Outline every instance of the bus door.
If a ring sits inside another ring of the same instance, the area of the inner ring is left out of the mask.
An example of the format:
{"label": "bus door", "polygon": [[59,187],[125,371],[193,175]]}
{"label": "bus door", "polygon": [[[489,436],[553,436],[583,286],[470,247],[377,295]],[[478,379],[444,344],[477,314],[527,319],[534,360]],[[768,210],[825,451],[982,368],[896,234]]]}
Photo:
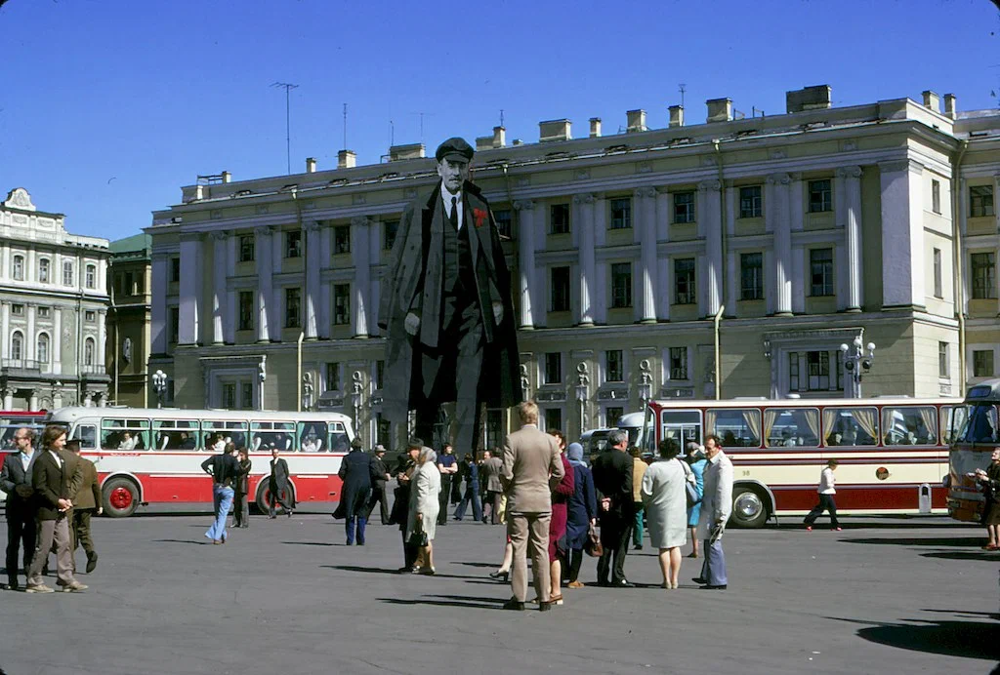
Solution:
{"label": "bus door", "polygon": [[688,442],[692,442],[702,445],[702,416],[700,410],[662,410],[661,415],[661,438],[677,442],[683,453]]}

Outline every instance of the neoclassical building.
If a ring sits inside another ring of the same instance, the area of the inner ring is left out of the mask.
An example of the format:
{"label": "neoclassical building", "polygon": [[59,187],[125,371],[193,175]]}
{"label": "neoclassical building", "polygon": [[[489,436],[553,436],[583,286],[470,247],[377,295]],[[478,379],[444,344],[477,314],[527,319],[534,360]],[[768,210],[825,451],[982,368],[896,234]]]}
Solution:
{"label": "neoclassical building", "polygon": [[112,255],[108,271],[108,284],[110,303],[107,319],[107,337],[105,361],[109,379],[109,399],[116,404],[134,407],[145,407],[156,402],[151,392],[147,369],[150,350],[151,266],[151,236],[143,233],[111,242],[110,249]]}
{"label": "neoclassical building", "polygon": [[[833,109],[828,86],[787,92],[787,114],[745,118],[725,99],[708,100],[705,122],[686,125],[682,107],[671,107],[662,128],[649,128],[645,111],[628,111],[626,133],[602,136],[600,119],[591,119],[586,137],[573,139],[570,120],[540,122],[538,143],[506,142],[504,128],[478,139],[473,177],[489,198],[503,233],[516,286],[523,389],[543,407],[543,425],[577,435],[581,429],[611,424],[649,397],[852,396],[839,347],[856,339],[876,344],[875,365],[862,384],[864,395],[959,396],[967,379],[994,375],[997,343],[999,223],[994,201],[1000,174],[1000,115],[995,111],[957,112],[955,97],[924,92],[922,103],[906,98]],[[366,439],[397,440],[406,432],[381,421],[380,406],[382,382],[383,343],[376,324],[380,285],[402,209],[438,179],[422,145],[392,147],[385,163],[355,167],[353,152],[341,151],[337,168],[319,171],[311,158],[303,174],[236,181],[225,171],[182,189],[182,203],[153,214],[151,370],[162,369],[169,375],[168,395],[176,405],[284,409],[327,406],[356,415]],[[506,426],[502,411],[489,412],[488,442],[493,443]]]}
{"label": "neoclassical building", "polygon": [[51,409],[66,405],[103,405],[106,399],[108,380],[104,364],[105,322],[109,298],[105,281],[109,256],[108,239],[76,235],[66,232],[63,214],[40,211],[35,207],[27,190],[18,187],[8,193],[0,208],[0,383],[3,410],[28,410]]}

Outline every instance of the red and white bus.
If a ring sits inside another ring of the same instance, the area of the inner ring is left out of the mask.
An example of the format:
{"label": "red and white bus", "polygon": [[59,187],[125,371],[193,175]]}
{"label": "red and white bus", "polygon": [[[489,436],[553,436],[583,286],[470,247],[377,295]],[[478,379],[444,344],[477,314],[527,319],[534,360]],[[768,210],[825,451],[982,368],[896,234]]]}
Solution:
{"label": "red and white bus", "polygon": [[95,462],[104,497],[104,513],[114,517],[130,516],[139,505],[173,503],[212,503],[212,482],[200,466],[216,450],[212,447],[220,438],[249,448],[252,465],[249,489],[259,508],[266,509],[268,496],[267,479],[272,448],[278,448],[287,461],[295,500],[300,503],[332,502],[340,490],[339,467],[354,435],[349,417],[336,413],[315,413],[123,408],[73,407],[53,411],[46,422],[67,426],[70,439],[80,439],[83,454]]}
{"label": "red and white bus", "polygon": [[733,523],[745,527],[762,527],[771,516],[806,514],[817,502],[816,491],[821,469],[830,458],[840,462],[836,474],[838,511],[847,514],[873,514],[945,512],[946,492],[942,480],[947,471],[948,448],[953,411],[962,403],[956,399],[879,398],[875,399],[824,399],[697,401],[650,401],[638,443],[645,453],[655,453],[660,440],[672,439],[684,447],[690,440],[702,444],[705,435],[712,433],[718,436],[735,469]]}
{"label": "red and white bus", "polygon": [[990,464],[993,451],[1000,446],[1000,379],[981,382],[970,387],[963,405],[956,413],[956,430],[949,457],[949,470],[947,482],[949,490],[947,503],[948,511],[952,518],[966,522],[980,522],[985,502],[983,492],[974,475],[976,469],[986,469]]}

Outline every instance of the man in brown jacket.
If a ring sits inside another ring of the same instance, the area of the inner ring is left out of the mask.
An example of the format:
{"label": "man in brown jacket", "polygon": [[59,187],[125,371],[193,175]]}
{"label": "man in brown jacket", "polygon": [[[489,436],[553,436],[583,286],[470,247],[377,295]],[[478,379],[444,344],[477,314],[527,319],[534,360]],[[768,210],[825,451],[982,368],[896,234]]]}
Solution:
{"label": "man in brown jacket", "polygon": [[71,440],[66,443],[66,448],[77,456],[83,472],[83,483],[73,499],[71,537],[75,572],[75,552],[78,545],[82,545],[88,560],[86,570],[88,574],[92,573],[97,565],[98,555],[94,547],[90,529],[90,523],[92,515],[95,511],[99,516],[103,512],[101,488],[98,484],[98,477],[95,465],[88,459],[80,457],[81,444],[79,440]]}
{"label": "man in brown jacket", "polygon": [[507,530],[513,549],[512,598],[504,605],[504,609],[524,610],[527,588],[526,547],[531,554],[535,586],[541,611],[551,610],[548,550],[548,537],[551,514],[551,489],[563,479],[564,469],[556,439],[538,429],[538,407],[533,401],[520,403],[518,411],[523,428],[507,436],[504,447],[501,480],[508,500],[507,513]]}

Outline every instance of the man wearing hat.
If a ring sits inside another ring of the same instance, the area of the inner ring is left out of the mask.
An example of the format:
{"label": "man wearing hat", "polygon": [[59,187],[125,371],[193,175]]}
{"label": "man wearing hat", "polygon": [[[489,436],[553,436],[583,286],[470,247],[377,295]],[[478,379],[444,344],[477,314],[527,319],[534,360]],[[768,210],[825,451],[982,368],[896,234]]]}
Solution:
{"label": "man wearing hat", "polygon": [[96,468],[93,462],[86,458],[80,457],[81,445],[80,440],[74,439],[66,442],[65,449],[77,455],[83,470],[83,482],[72,501],[73,505],[72,513],[71,544],[74,557],[74,573],[75,571],[75,552],[77,547],[82,545],[88,560],[86,570],[88,574],[93,572],[97,565],[98,557],[91,535],[91,518],[93,513],[100,515],[103,511],[103,501]]}
{"label": "man wearing hat", "polygon": [[384,389],[383,414],[392,421],[405,422],[410,409],[416,410],[416,435],[432,439],[442,403],[455,401],[456,438],[441,438],[468,452],[476,450],[481,402],[495,408],[513,406],[520,398],[519,362],[509,275],[494,218],[480,190],[467,179],[474,151],[462,138],[450,138],[435,153],[440,181],[429,194],[420,196],[405,209],[398,228],[388,275],[384,278],[378,323],[388,336],[387,372],[389,386]]}
{"label": "man wearing hat", "polygon": [[372,462],[374,476],[371,495],[367,507],[367,519],[370,520],[372,512],[377,502],[380,507],[381,524],[386,525],[390,523],[388,503],[386,492],[386,486],[390,476],[385,460],[386,449],[380,444],[374,448]]}

